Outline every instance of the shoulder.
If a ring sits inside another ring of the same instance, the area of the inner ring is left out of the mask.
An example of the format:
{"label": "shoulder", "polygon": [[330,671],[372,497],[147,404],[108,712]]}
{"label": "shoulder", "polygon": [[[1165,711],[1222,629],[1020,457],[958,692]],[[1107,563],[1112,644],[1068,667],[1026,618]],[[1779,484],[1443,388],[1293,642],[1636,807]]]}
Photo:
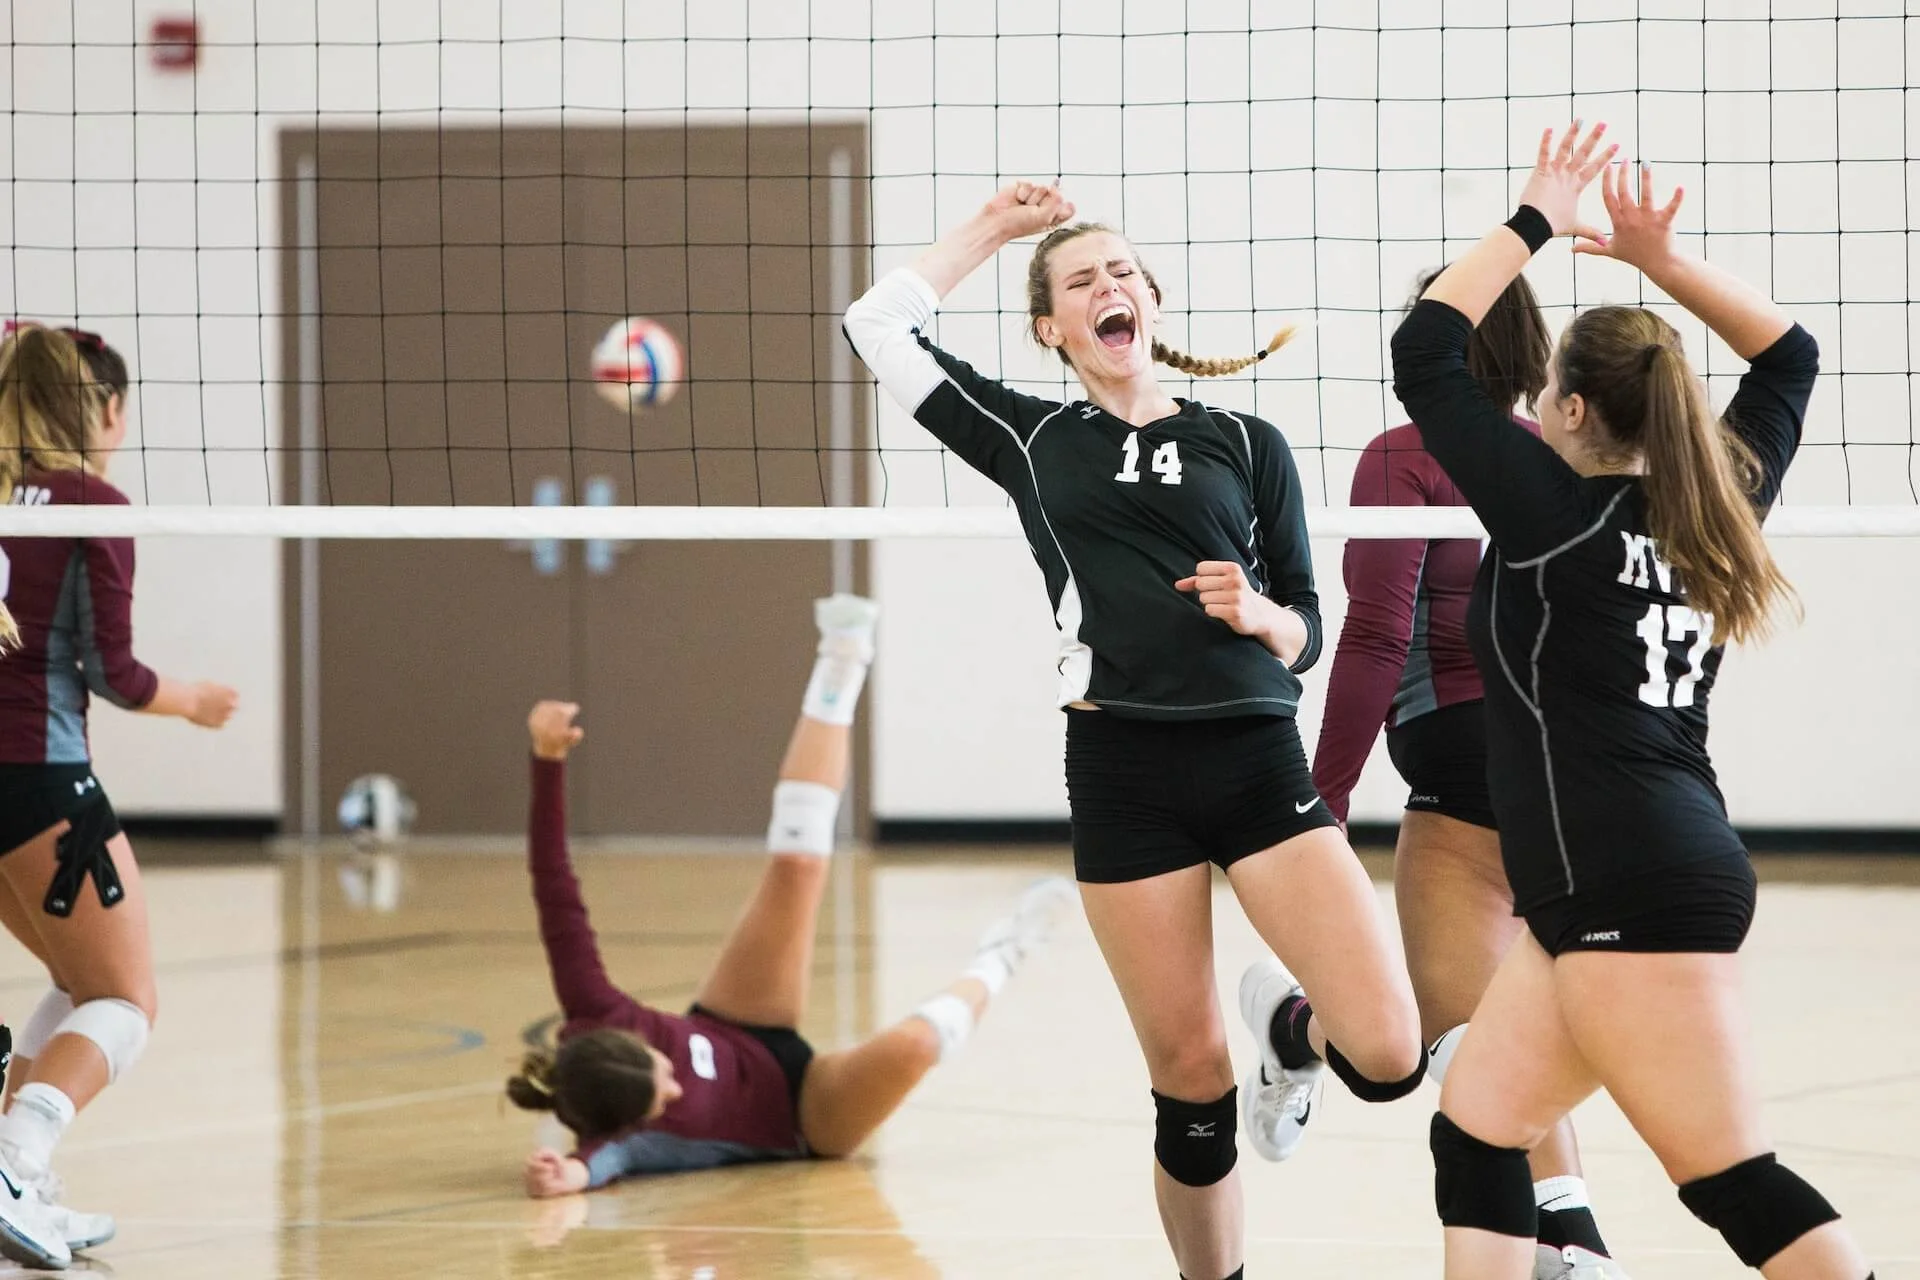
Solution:
{"label": "shoulder", "polygon": [[21,501],[20,490],[42,489],[47,495],[42,501],[66,505],[130,505],[130,499],[108,480],[91,472],[76,470],[36,471],[29,473],[16,491],[16,503]]}
{"label": "shoulder", "polygon": [[1237,410],[1230,410],[1200,403],[1199,406],[1218,430],[1236,442],[1244,441],[1249,448],[1257,451],[1269,448],[1288,449],[1284,434],[1271,422],[1255,415]]}

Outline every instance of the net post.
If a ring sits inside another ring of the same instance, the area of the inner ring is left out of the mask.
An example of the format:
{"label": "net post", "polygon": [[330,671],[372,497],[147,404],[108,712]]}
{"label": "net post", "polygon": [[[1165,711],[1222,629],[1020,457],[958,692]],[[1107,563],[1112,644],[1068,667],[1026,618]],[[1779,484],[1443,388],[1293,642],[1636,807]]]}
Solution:
{"label": "net post", "polygon": [[[320,311],[318,254],[317,165],[313,154],[299,159],[297,178],[297,250],[299,329],[298,496],[303,508],[319,505]],[[318,839],[321,830],[319,693],[320,661],[319,539],[302,538],[299,547],[299,594],[300,784],[299,807],[301,836],[310,841]]]}

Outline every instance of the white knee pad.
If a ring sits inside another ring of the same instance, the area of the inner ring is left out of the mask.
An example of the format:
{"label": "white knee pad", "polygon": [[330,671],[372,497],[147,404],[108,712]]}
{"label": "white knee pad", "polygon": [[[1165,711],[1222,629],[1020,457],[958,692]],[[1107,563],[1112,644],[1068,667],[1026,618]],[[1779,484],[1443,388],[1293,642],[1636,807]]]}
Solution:
{"label": "white knee pad", "polygon": [[811,782],[782,780],[774,787],[771,818],[767,838],[768,851],[775,853],[796,853],[827,857],[833,853],[840,794],[838,789]]}
{"label": "white knee pad", "polygon": [[90,1040],[98,1046],[106,1059],[110,1083],[136,1062],[145,1049],[150,1032],[150,1024],[146,1015],[139,1007],[125,1000],[110,997],[89,1001],[80,1005],[60,1023],[55,1034],[75,1034]]}
{"label": "white knee pad", "polygon": [[49,1041],[58,1033],[61,1025],[75,1010],[71,997],[58,987],[53,987],[44,995],[14,1038],[14,1051],[16,1056],[31,1059],[39,1057]]}
{"label": "white knee pad", "polygon": [[975,1020],[973,1009],[964,999],[955,994],[945,993],[928,1000],[915,1009],[912,1014],[928,1024],[934,1031],[940,1043],[939,1060],[944,1062],[966,1042],[974,1028]]}
{"label": "white knee pad", "polygon": [[1465,1032],[1467,1024],[1463,1023],[1445,1032],[1435,1040],[1429,1050],[1427,1077],[1436,1087],[1443,1085],[1445,1075],[1458,1044]]}

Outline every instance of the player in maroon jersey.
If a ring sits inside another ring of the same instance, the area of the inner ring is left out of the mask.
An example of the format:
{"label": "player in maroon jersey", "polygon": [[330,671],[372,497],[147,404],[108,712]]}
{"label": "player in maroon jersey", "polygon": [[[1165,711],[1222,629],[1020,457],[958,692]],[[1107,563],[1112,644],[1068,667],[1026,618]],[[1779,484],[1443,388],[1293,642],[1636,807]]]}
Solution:
{"label": "player in maroon jersey", "polygon": [[[1316,788],[1342,822],[1347,820],[1351,792],[1384,724],[1390,757],[1409,789],[1395,851],[1395,901],[1424,1036],[1430,1043],[1467,1021],[1522,924],[1515,915],[1488,791],[1483,686],[1466,638],[1466,608],[1480,564],[1481,547],[1476,539],[1351,539],[1343,557],[1350,606],[1338,641],[1313,768]],[[1591,1214],[1571,1121],[1565,1119],[1531,1154],[1539,1221],[1536,1280],[1618,1274]],[[1466,354],[1471,373],[1493,403],[1531,410],[1546,383],[1552,342],[1526,278],[1515,277],[1474,333]],[[1353,506],[1466,506],[1465,499],[1423,445],[1417,428],[1408,423],[1382,432],[1363,452],[1350,489]],[[1440,274],[1433,270],[1418,282],[1422,291]],[[1515,417],[1537,435],[1537,424]]]}
{"label": "player in maroon jersey", "polygon": [[[47,967],[53,985],[23,1026],[8,1083],[12,1093],[0,1126],[0,1178],[15,1195],[0,1194],[0,1254],[34,1266],[64,1266],[72,1250],[104,1242],[115,1229],[106,1215],[76,1213],[58,1204],[50,1154],[76,1113],[139,1057],[156,1007],[146,901],[131,847],[91,766],[86,722],[90,694],[129,710],[182,717],[208,729],[223,726],[238,704],[234,690],[211,683],[187,684],[160,676],[134,657],[131,622],[134,546],[129,538],[0,537],[0,587],[18,628],[18,645],[0,658],[0,922]],[[18,506],[128,503],[103,470],[126,436],[126,366],[120,355],[94,334],[28,325],[13,327],[0,344],[0,501]]]}
{"label": "player in maroon jersey", "polygon": [[805,1004],[818,907],[826,884],[854,711],[872,653],[875,606],[854,596],[818,601],[819,655],[774,790],[766,873],[684,1016],[650,1008],[614,986],[603,965],[566,849],[563,760],[582,737],[573,703],[541,702],[528,719],[534,755],[529,861],[541,934],[564,1019],[556,1052],[531,1054],[507,1089],[517,1106],[554,1113],[578,1139],[574,1155],[543,1148],[530,1156],[524,1173],[529,1194],[538,1197],[581,1191],[637,1174],[691,1170],[735,1163],[849,1155],[893,1112],[930,1069],[964,1042],[995,992],[1040,942],[1073,889],[1059,878],[1029,888],[1014,912],[988,930],[962,976],[905,1019],[848,1050],[818,1054],[796,1032]]}

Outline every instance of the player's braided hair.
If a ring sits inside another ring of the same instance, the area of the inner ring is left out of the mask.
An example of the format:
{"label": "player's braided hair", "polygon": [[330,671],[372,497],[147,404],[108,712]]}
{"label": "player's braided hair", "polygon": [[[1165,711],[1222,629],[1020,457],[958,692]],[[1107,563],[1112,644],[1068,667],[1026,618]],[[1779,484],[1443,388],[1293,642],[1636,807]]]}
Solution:
{"label": "player's braided hair", "polygon": [[553,1112],[563,1124],[585,1141],[619,1132],[647,1119],[658,1093],[654,1059],[645,1041],[636,1034],[612,1028],[598,1028],[564,1040],[556,1050],[532,1049],[523,1058],[520,1071],[506,1080],[506,1095],[518,1108]]}
{"label": "player's braided hair", "polygon": [[[1056,228],[1039,242],[1029,264],[1027,291],[1029,310],[1029,333],[1039,342],[1037,321],[1052,312],[1050,268],[1052,253],[1062,245],[1089,234],[1100,233],[1120,235],[1114,228],[1098,222],[1078,222]],[[1192,376],[1213,377],[1230,375],[1257,363],[1291,339],[1296,333],[1296,326],[1288,325],[1278,331],[1264,348],[1248,356],[1229,358],[1200,358],[1171,348],[1157,338],[1152,340],[1151,353],[1155,360]],[[1157,304],[1162,300],[1161,291],[1153,275],[1135,251],[1134,259]],[[1072,365],[1064,348],[1056,348],[1062,363]]]}
{"label": "player's braided hair", "polygon": [[1751,449],[1712,414],[1703,385],[1685,357],[1680,334],[1665,320],[1642,307],[1604,306],[1583,311],[1565,328],[1555,357],[1559,395],[1581,395],[1598,416],[1602,439],[1627,458],[1643,457],[1648,527],[1660,553],[1682,577],[1691,606],[1713,618],[1715,641],[1755,639],[1765,634],[1773,605],[1795,595],[1764,542],[1754,498],[1762,472]]}

